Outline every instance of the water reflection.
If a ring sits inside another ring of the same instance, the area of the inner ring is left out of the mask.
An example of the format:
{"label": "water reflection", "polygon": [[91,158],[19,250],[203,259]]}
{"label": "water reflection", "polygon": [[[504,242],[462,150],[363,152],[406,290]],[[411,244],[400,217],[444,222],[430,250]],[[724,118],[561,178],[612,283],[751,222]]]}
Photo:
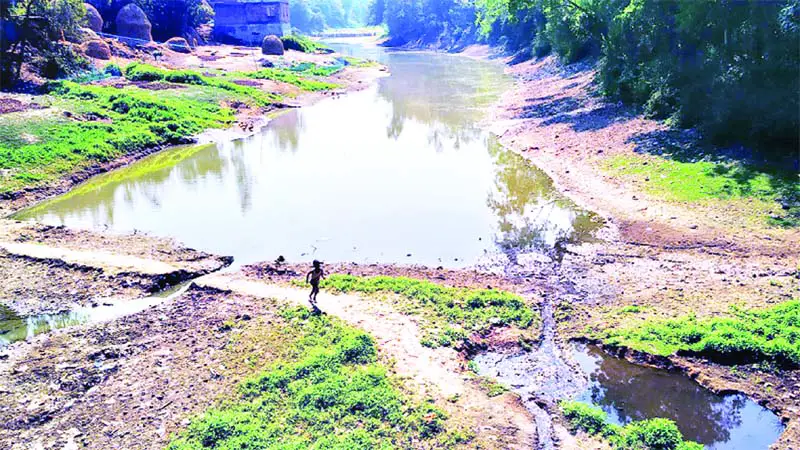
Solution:
{"label": "water reflection", "polygon": [[366,90],[278,116],[261,132],[246,139],[203,146],[183,147],[160,153],[131,166],[93,179],[68,194],[18,214],[19,218],[78,227],[147,232],[177,238],[192,247],[236,257],[236,264],[272,259],[281,254],[294,261],[313,259],[411,263],[457,267],[488,261],[515,261],[518,252],[536,252],[552,256],[567,243],[580,242],[598,227],[587,214],[558,194],[547,176],[505,150],[476,126],[486,106],[510,83],[500,66],[452,56],[420,53],[380,53],[393,74]]}
{"label": "water reflection", "polygon": [[606,412],[614,423],[623,424],[636,420],[658,417],[668,418],[675,421],[685,438],[704,444],[710,449],[765,449],[775,442],[784,428],[777,416],[742,395],[717,395],[681,374],[634,365],[622,359],[609,356],[596,347],[578,345],[575,350],[574,356],[585,373],[590,375],[590,383],[587,391],[578,396],[578,400],[596,404]]}
{"label": "water reflection", "polygon": [[578,209],[566,198],[555,189],[552,181],[544,172],[526,162],[522,156],[504,149],[495,142],[490,142],[489,151],[493,158],[495,169],[495,188],[488,197],[487,204],[494,212],[498,220],[498,232],[496,238],[496,243],[512,262],[516,262],[518,253],[534,251],[560,261],[568,244],[574,244],[591,240],[593,234],[601,225],[597,216],[586,211]]}

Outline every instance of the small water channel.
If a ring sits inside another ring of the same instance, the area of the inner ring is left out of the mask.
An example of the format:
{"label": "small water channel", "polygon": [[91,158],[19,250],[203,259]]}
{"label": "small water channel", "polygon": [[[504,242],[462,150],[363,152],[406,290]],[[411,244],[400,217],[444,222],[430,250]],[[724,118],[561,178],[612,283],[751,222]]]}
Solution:
{"label": "small water channel", "polygon": [[0,349],[14,342],[25,340],[52,330],[88,323],[107,322],[127,315],[134,314],[161,303],[172,296],[177,294],[187,287],[189,283],[185,283],[145,298],[133,300],[123,300],[115,301],[105,300],[96,306],[76,307],[68,311],[58,313],[27,316],[21,316],[0,302]]}

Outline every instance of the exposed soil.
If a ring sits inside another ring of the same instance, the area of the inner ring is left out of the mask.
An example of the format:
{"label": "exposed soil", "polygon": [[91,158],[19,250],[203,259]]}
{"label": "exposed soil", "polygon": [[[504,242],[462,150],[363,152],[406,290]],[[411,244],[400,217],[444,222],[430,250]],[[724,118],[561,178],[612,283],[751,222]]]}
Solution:
{"label": "exposed soil", "polygon": [[36,103],[26,103],[20,100],[15,98],[4,97],[0,97],[0,115],[15,112],[20,112],[29,110],[34,109],[40,109],[44,107]]}
{"label": "exposed soil", "polygon": [[3,394],[0,404],[0,447],[11,449],[44,448],[60,449],[69,444],[88,449],[161,449],[168,441],[170,435],[184,428],[190,418],[206,410],[217,398],[232,394],[234,388],[244,377],[256,371],[260,365],[229,365],[232,327],[225,323],[249,326],[250,317],[257,318],[251,323],[268,324],[274,317],[266,302],[248,297],[198,289],[192,289],[172,301],[110,323],[57,331],[14,346],[8,359],[0,364],[0,390]]}
{"label": "exposed soil", "polygon": [[[135,299],[189,279],[217,270],[230,264],[231,258],[216,256],[184,247],[170,239],[152,237],[144,235],[112,235],[34,224],[27,224],[4,220],[0,220],[0,242],[13,243],[35,244],[45,249],[63,249],[99,257],[82,262],[67,261],[60,257],[42,258],[25,254],[13,254],[5,250],[0,251],[0,279],[5,280],[0,287],[0,302],[11,308],[17,313],[24,316],[35,314],[62,312],[77,306],[90,306],[102,303],[104,299]],[[165,273],[140,272],[127,270],[112,270],[104,263],[103,255],[128,256],[140,261],[152,261],[162,264],[167,263],[172,269]]]}

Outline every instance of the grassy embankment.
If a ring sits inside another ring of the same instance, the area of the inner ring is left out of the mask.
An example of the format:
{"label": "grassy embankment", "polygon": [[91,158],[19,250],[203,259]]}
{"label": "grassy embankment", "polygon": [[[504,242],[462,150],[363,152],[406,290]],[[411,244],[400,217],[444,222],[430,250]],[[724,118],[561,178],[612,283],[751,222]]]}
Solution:
{"label": "grassy embankment", "polygon": [[[651,320],[599,330],[586,330],[589,336],[610,344],[624,346],[655,355],[668,356],[680,352],[695,354],[716,361],[733,364],[761,363],[767,367],[800,367],[800,300],[792,300],[769,308],[748,310],[731,307],[729,317],[718,317],[698,318],[692,315],[671,319]],[[640,307],[627,307],[624,312],[635,315],[640,312]]]}
{"label": "grassy embankment", "polygon": [[372,277],[360,277],[349,275],[332,274],[320,286],[335,292],[356,292],[374,295],[377,298],[392,302],[399,311],[414,315],[421,318],[422,344],[431,347],[447,346],[460,347],[473,333],[482,334],[497,326],[513,326],[526,331],[533,337],[538,337],[538,316],[519,295],[492,289],[475,289],[448,287],[427,281],[403,277],[376,276]]}
{"label": "grassy embankment", "polygon": [[[271,358],[265,369],[241,384],[236,395],[200,416],[167,446],[170,450],[268,448],[297,449],[380,449],[405,448],[451,448],[470,440],[470,436],[450,425],[444,413],[426,402],[417,402],[402,392],[402,386],[378,360],[376,345],[368,334],[346,325],[338,319],[310,314],[306,308],[283,308],[280,319],[258,328],[260,334],[239,337],[239,344],[268,343],[268,353]],[[242,348],[240,354],[247,354],[246,361],[254,356],[250,349]]]}
{"label": "grassy embankment", "polygon": [[675,423],[667,419],[658,418],[632,422],[624,426],[620,426],[609,423],[606,413],[600,409],[583,403],[571,401],[565,401],[560,403],[561,410],[574,431],[578,430],[607,439],[612,446],[617,449],[664,450],[701,450],[705,448],[700,444],[684,440]]}
{"label": "grassy embankment", "polygon": [[[46,184],[82,168],[155,147],[189,142],[192,137],[207,129],[228,127],[235,121],[234,112],[228,105],[238,103],[254,108],[267,107],[281,100],[279,95],[253,87],[235,83],[235,79],[244,77],[272,79],[297,86],[302,90],[313,91],[332,89],[339,86],[313,78],[332,74],[331,70],[314,65],[305,65],[298,70],[287,68],[266,69],[251,73],[239,73],[226,76],[208,76],[192,70],[169,70],[132,62],[123,72],[126,79],[132,82],[173,82],[175,88],[161,89],[156,92],[130,85],[120,87],[65,81],[56,82],[49,85],[47,94],[34,99],[46,108],[2,115],[0,121],[0,195]],[[118,68],[112,66],[108,73],[119,72]]]}
{"label": "grassy embankment", "polygon": [[604,161],[604,169],[610,173],[631,181],[644,181],[646,192],[656,197],[675,202],[687,203],[695,207],[707,207],[711,209],[726,210],[733,206],[738,214],[743,213],[746,221],[754,226],[765,225],[785,228],[800,227],[800,181],[796,172],[767,165],[756,165],[742,161],[704,160],[701,155],[691,154],[687,151],[678,150],[665,156],[646,155],[615,156]]}

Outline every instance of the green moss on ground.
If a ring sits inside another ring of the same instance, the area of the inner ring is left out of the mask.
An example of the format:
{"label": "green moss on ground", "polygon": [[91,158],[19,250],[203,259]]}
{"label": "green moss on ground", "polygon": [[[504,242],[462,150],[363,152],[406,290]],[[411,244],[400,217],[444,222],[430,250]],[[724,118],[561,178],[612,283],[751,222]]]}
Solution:
{"label": "green moss on ground", "polygon": [[607,329],[591,334],[607,343],[622,346],[657,355],[668,356],[680,351],[688,351],[717,361],[735,363],[767,362],[781,366],[795,367],[800,366],[800,300],[793,300],[769,308],[748,310],[732,307],[729,317],[697,318],[693,315],[667,320],[651,320],[633,327]]}
{"label": "green moss on ground", "polygon": [[524,330],[538,325],[538,315],[528,307],[522,297],[508,292],[491,289],[473,289],[449,287],[427,281],[403,277],[376,276],[372,277],[360,277],[349,275],[333,274],[323,281],[321,287],[338,292],[359,292],[369,294],[389,293],[398,295],[389,298],[395,302],[401,311],[415,315],[422,318],[423,344],[431,347],[459,345],[473,333],[484,333],[494,326],[514,326]]}
{"label": "green moss on ground", "polygon": [[800,180],[795,173],[764,167],[758,168],[741,162],[700,160],[693,162],[656,156],[634,155],[621,155],[611,157],[604,161],[604,168],[612,174],[641,181],[645,180],[645,190],[650,194],[672,201],[696,203],[719,201],[733,201],[742,200],[750,202],[749,208],[762,222],[766,220],[771,225],[785,227],[800,227],[800,207],[792,207],[783,211],[780,201],[790,204],[800,202]]}
{"label": "green moss on ground", "polygon": [[606,413],[599,408],[579,402],[571,401],[562,401],[560,406],[564,415],[574,431],[578,430],[607,439],[613,447],[618,449],[661,450],[701,450],[705,448],[700,444],[685,440],[674,422],[668,419],[658,418],[632,422],[624,426],[615,425],[610,423]]}
{"label": "green moss on ground", "polygon": [[339,87],[338,85],[331,83],[304,78],[299,76],[290,70],[271,68],[266,68],[253,72],[244,72],[239,75],[254,79],[264,79],[282,82],[294,85],[305,91],[319,91],[335,89]]}
{"label": "green moss on ground", "polygon": [[402,394],[397,383],[377,361],[377,350],[373,339],[365,333],[328,316],[312,315],[306,308],[285,308],[281,313],[283,321],[272,325],[278,328],[273,335],[280,336],[281,347],[277,352],[285,356],[274,362],[262,372],[242,383],[236,397],[203,414],[169,444],[169,450],[266,448],[273,449],[383,449],[406,448],[452,448],[468,439],[461,432],[448,430],[446,414],[429,404],[414,402]]}

